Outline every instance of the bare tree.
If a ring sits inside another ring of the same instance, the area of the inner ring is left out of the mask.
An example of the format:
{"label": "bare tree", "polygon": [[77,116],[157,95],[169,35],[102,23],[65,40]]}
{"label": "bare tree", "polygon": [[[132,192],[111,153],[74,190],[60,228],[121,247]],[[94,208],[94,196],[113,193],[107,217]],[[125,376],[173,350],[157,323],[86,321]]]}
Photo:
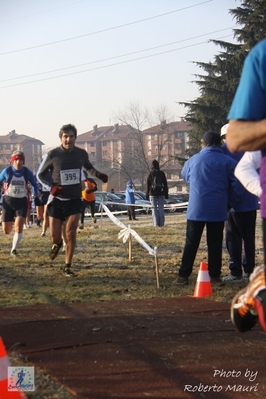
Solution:
{"label": "bare tree", "polygon": [[[128,127],[130,133],[124,141],[123,151],[124,153],[120,160],[118,159],[113,160],[117,167],[124,171],[129,178],[138,180],[141,186],[144,187],[146,183],[146,178],[150,170],[151,161],[151,157],[155,157],[162,166],[166,166],[171,159],[170,158],[162,161],[162,152],[166,145],[169,145],[169,136],[166,130],[166,119],[169,123],[169,109],[163,104],[156,107],[150,112],[147,108],[142,106],[139,102],[130,102],[123,111],[119,111],[115,116],[115,119]],[[147,147],[147,141],[142,131],[153,126],[160,126],[159,131],[156,129],[156,154],[149,155]],[[171,121],[174,119],[171,116]]]}

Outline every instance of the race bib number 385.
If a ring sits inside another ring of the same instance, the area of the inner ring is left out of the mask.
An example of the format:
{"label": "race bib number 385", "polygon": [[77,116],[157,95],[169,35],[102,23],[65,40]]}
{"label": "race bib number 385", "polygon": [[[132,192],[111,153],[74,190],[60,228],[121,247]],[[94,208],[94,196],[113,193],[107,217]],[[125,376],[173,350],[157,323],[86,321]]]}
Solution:
{"label": "race bib number 385", "polygon": [[69,170],[64,170],[60,171],[61,185],[69,185],[76,184],[80,183],[80,169],[73,169]]}

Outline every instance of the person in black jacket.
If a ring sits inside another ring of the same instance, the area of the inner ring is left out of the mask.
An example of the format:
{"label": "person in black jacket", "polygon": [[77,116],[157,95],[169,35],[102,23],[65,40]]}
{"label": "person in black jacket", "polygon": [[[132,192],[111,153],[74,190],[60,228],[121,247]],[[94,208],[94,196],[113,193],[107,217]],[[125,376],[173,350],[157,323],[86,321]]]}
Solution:
{"label": "person in black jacket", "polygon": [[157,160],[152,160],[152,169],[148,176],[147,180],[146,199],[150,201],[152,205],[152,209],[153,225],[161,227],[164,226],[165,217],[164,216],[164,199],[168,199],[168,186],[165,174],[164,172],[160,170],[159,164]]}

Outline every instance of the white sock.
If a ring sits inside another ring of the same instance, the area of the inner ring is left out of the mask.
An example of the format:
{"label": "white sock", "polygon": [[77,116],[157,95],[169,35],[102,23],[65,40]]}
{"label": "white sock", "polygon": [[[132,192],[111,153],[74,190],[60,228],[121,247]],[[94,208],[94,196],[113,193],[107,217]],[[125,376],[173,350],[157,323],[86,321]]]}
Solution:
{"label": "white sock", "polygon": [[17,249],[18,246],[22,239],[23,233],[15,233],[13,237],[13,242],[12,251]]}

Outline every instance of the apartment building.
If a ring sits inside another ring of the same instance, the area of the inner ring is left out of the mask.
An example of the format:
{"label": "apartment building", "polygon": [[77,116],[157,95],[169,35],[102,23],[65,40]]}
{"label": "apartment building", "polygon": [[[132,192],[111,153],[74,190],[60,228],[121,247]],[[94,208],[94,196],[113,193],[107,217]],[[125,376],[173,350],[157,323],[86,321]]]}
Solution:
{"label": "apartment building", "polygon": [[[114,124],[114,126],[108,126],[98,127],[96,124],[91,131],[78,135],[76,142],[76,145],[84,149],[88,152],[90,161],[96,169],[98,169],[107,173],[109,177],[108,184],[108,191],[112,188],[116,191],[124,190],[126,181],[130,177],[124,165],[127,163],[126,160],[131,158],[133,145],[132,130],[131,126]],[[103,188],[107,187],[97,180],[98,187]]]}
{"label": "apartment building", "polygon": [[39,140],[28,136],[23,134],[17,134],[15,130],[13,130],[6,135],[0,137],[0,170],[10,165],[10,161],[12,153],[17,150],[23,151],[25,155],[25,165],[36,174],[37,169],[40,164],[42,156],[42,147],[44,144]]}
{"label": "apartment building", "polygon": [[185,158],[185,153],[188,141],[188,135],[191,128],[188,123],[183,121],[167,123],[164,120],[161,124],[141,131],[129,125],[119,125],[99,127],[95,125],[92,130],[79,135],[76,141],[76,145],[84,149],[88,152],[91,163],[97,168],[108,173],[109,179],[107,188],[105,189],[119,191],[125,189],[126,182],[129,178],[133,179],[135,186],[139,189],[144,190],[146,183],[146,178],[149,171],[150,164],[153,159],[158,159],[161,166],[165,172],[169,183],[170,191],[186,191],[187,187],[180,175],[182,166],[177,158]]}
{"label": "apartment building", "polygon": [[181,172],[183,164],[182,161],[186,160],[186,151],[188,147],[189,133],[191,127],[186,121],[179,121],[167,123],[164,120],[162,123],[156,126],[143,130],[144,139],[147,157],[150,161],[154,159],[158,160],[161,167],[164,171],[166,175],[170,190],[170,192],[185,191],[187,190],[187,185],[183,180],[181,176]]}
{"label": "apartment building", "polygon": [[[124,190],[126,186],[126,182],[129,178],[133,180],[136,187],[141,190],[145,189],[147,176],[153,159],[157,159],[166,174],[171,192],[182,191],[186,191],[187,187],[180,175],[182,165],[178,160],[185,157],[188,141],[188,135],[191,128],[188,123],[182,121],[167,123],[164,121],[160,124],[141,131],[129,125],[121,125],[117,124],[110,126],[105,126],[99,127],[95,125],[92,130],[79,135],[76,141],[76,145],[84,149],[88,152],[90,161],[97,169],[107,173],[109,177],[108,184],[103,184],[97,179],[99,190],[111,190],[112,188],[116,191]],[[31,170],[36,173],[40,164],[42,156],[42,146],[45,144],[39,140],[23,134],[19,134],[14,129],[5,136],[0,136],[0,169],[10,165],[11,154],[16,150],[20,150],[25,153],[26,165]]]}

